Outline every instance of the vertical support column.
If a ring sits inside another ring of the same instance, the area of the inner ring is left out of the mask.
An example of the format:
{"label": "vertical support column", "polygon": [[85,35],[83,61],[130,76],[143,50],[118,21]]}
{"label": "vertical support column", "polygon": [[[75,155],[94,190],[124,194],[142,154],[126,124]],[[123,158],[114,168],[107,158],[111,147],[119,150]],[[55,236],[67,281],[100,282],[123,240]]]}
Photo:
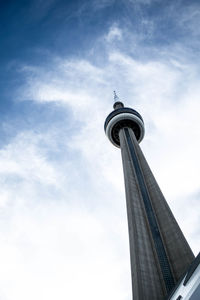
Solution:
{"label": "vertical support column", "polygon": [[153,209],[164,245],[170,265],[172,273],[176,283],[180,278],[186,271],[195,258],[193,253],[187,241],[176,220],[155,178],[144,156],[138,143],[136,141],[134,144],[137,157],[143,174],[144,180],[146,185]]}
{"label": "vertical support column", "polygon": [[159,262],[165,285],[167,292],[169,292],[173,288],[175,284],[171,269],[166,252],[164,246],[161,235],[153,209],[148,191],[145,182],[141,168],[137,157],[136,152],[134,145],[134,143],[137,140],[133,141],[130,136],[129,131],[131,129],[125,128],[124,129],[127,144],[135,170],[139,186],[142,196],[146,214],[150,228],[151,232],[152,240],[153,238],[154,245]]}
{"label": "vertical support column", "polygon": [[[124,173],[128,219],[129,235],[130,245],[131,267],[132,278],[133,296],[133,300],[163,300],[167,293],[155,247],[152,237],[151,230],[145,210],[141,188],[137,177],[137,173],[129,147],[126,134],[126,129],[122,128],[119,133]],[[134,135],[133,131],[131,130],[132,134]]]}
{"label": "vertical support column", "polygon": [[133,292],[133,299],[144,300],[152,299],[159,300],[163,299],[171,290],[177,281],[183,274],[193,260],[194,256],[167,203],[147,163],[135,137],[133,130],[127,127],[121,129],[119,133],[124,173],[127,207],[130,245],[131,265]]}

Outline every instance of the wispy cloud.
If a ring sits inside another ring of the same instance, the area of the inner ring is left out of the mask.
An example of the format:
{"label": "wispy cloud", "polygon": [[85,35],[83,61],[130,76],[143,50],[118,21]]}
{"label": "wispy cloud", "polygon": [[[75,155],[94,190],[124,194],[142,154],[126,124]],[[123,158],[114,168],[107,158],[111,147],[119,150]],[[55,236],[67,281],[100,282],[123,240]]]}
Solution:
{"label": "wispy cloud", "polygon": [[[18,102],[29,102],[46,109],[55,111],[49,121],[34,117],[32,128],[20,128],[16,136],[5,143],[0,152],[0,186],[1,190],[0,215],[0,255],[2,291],[2,299],[69,299],[76,300],[81,297],[85,299],[106,299],[127,300],[131,298],[127,221],[120,150],[113,147],[105,137],[103,126],[105,118],[112,108],[112,93],[115,88],[124,104],[138,110],[144,118],[146,129],[146,135],[141,146],[171,207],[194,251],[198,252],[199,231],[199,211],[198,206],[199,184],[198,176],[200,165],[198,159],[200,146],[199,103],[200,86],[198,66],[180,40],[174,41],[166,46],[150,43],[155,37],[156,20],[143,16],[142,20],[144,29],[151,24],[148,34],[122,26],[120,22],[113,22],[107,31],[98,36],[86,55],[78,57],[49,56],[49,63],[44,63],[39,66],[29,63],[20,65],[19,72],[25,82],[14,95]],[[148,44],[144,47],[145,34],[148,38]],[[107,6],[110,2],[106,1],[101,4]],[[188,23],[182,17],[182,24]],[[29,115],[33,117],[30,106]],[[149,5],[149,1],[141,1]],[[38,122],[44,125],[39,127]]]}
{"label": "wispy cloud", "polygon": [[[176,201],[181,201],[181,197],[189,196],[199,189],[198,175],[199,163],[188,160],[192,157],[198,157],[199,141],[197,137],[199,133],[198,117],[199,103],[198,99],[199,89],[199,79],[197,68],[193,62],[187,60],[187,56],[175,59],[176,53],[167,53],[162,57],[153,60],[139,61],[124,53],[114,49],[113,45],[107,48],[107,62],[103,65],[96,66],[91,62],[84,60],[60,60],[55,62],[51,72],[46,75],[44,71],[34,79],[31,86],[25,87],[25,95],[29,94],[30,98],[40,102],[54,101],[70,108],[73,113],[72,117],[75,123],[78,120],[82,122],[82,128],[71,137],[69,144],[83,154],[87,168],[91,168],[92,173],[100,168],[105,179],[115,183],[115,187],[119,186],[122,192],[122,176],[116,177],[112,171],[119,164],[118,157],[111,159],[115,152],[108,144],[103,135],[102,125],[106,114],[111,108],[111,89],[117,87],[125,103],[136,108],[143,114],[146,125],[146,137],[142,145],[152,164],[163,189],[176,214],[178,214]],[[109,158],[109,165],[104,159],[106,150]],[[112,35],[113,26],[108,33],[108,39]],[[121,34],[121,29],[114,29]],[[113,38],[119,39],[117,34]],[[184,227],[187,236],[187,230],[185,225]]]}

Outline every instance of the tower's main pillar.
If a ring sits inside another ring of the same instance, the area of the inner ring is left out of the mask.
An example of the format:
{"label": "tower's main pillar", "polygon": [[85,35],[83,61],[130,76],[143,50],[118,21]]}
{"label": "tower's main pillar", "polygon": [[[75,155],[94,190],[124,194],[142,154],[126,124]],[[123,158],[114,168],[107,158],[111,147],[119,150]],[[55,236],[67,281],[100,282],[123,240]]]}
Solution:
{"label": "tower's main pillar", "polygon": [[114,110],[107,118],[105,122],[105,130],[108,137],[114,145],[121,148],[125,184],[127,208],[130,246],[131,267],[133,296],[133,300],[163,300],[186,270],[194,258],[193,254],[169,207],[153,175],[141,150],[139,144],[144,135],[144,125],[142,117],[134,110],[129,108],[125,108],[122,102],[116,102],[114,105]]}

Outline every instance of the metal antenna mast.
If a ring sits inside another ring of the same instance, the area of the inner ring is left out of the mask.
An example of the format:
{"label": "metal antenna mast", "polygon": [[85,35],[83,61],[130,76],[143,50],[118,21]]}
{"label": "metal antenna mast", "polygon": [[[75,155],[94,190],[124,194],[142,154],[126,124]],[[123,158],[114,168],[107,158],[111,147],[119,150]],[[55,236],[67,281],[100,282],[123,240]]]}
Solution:
{"label": "metal antenna mast", "polygon": [[114,95],[114,102],[115,102],[119,101],[119,97],[117,96],[116,91],[113,91]]}

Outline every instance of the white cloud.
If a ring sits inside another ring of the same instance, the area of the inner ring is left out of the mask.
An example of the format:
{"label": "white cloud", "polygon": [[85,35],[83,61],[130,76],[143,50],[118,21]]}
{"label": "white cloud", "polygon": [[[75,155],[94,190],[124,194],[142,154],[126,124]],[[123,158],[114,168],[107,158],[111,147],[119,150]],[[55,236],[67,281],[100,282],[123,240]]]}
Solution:
{"label": "white cloud", "polygon": [[[121,211],[111,212],[113,216],[112,221],[117,224],[110,224],[109,211],[103,212],[100,202],[111,206],[108,200],[109,192],[103,200],[99,194],[93,194],[87,201],[93,201],[93,207],[86,203],[84,192],[79,188],[80,182],[76,181],[76,172],[71,168],[66,168],[67,164],[61,154],[60,162],[54,163],[48,159],[47,153],[51,147],[51,133],[47,129],[46,133],[36,134],[32,132],[25,132],[19,135],[5,148],[0,152],[0,185],[2,198],[0,207],[1,219],[0,241],[1,245],[0,253],[2,294],[6,295],[5,299],[30,299],[41,298],[55,299],[56,295],[60,299],[77,299],[82,296],[93,299],[99,288],[99,292],[95,299],[107,298],[126,299],[130,298],[130,292],[127,293],[127,284],[130,284],[130,275],[127,279],[128,267],[128,250],[126,226],[120,220],[125,220],[125,216],[121,218]],[[126,252],[125,259],[119,252]],[[75,178],[73,188],[69,187]],[[43,147],[44,143],[50,147]],[[87,177],[80,180],[88,180]],[[109,237],[112,231],[112,238]],[[118,239],[123,243],[119,244]]]}
{"label": "white cloud", "polygon": [[[16,227],[14,231],[7,232],[7,238],[1,235],[1,265],[4,272],[0,274],[2,285],[2,291],[6,293],[8,299],[16,298],[29,299],[41,298],[55,299],[56,296],[60,299],[77,299],[82,296],[93,299],[98,289],[97,299],[113,297],[120,299],[127,295],[120,277],[126,271],[120,270],[120,264],[123,263],[113,250],[112,241],[110,241],[106,228],[97,217],[96,219],[82,209],[73,211],[73,208],[58,205],[44,206],[40,204],[33,211],[25,210],[16,214],[13,219],[11,225]],[[122,288],[115,288],[118,286]]]}
{"label": "white cloud", "polygon": [[[176,59],[168,53],[157,59],[137,60],[121,51],[115,49],[111,42],[107,49],[107,57],[102,64],[95,64],[85,59],[77,59],[69,60],[56,58],[49,68],[23,67],[27,77],[27,83],[17,96],[23,100],[31,100],[40,103],[55,103],[68,112],[73,132],[60,140],[61,133],[68,125],[69,120],[63,120],[62,125],[55,133],[50,127],[39,133],[27,131],[20,134],[0,151],[0,163],[1,213],[4,217],[1,221],[4,226],[0,226],[0,256],[2,291],[5,295],[4,299],[73,299],[106,299],[126,300],[131,298],[127,227],[124,190],[120,151],[112,146],[106,138],[103,131],[103,125],[105,118],[112,108],[112,90],[116,89],[125,104],[138,110],[143,115],[146,126],[146,135],[141,145],[164,193],[193,248],[197,254],[200,237],[197,230],[199,219],[197,196],[199,189],[198,175],[200,164],[198,160],[200,127],[198,113],[200,107],[199,100],[199,77],[196,65],[186,59]],[[112,26],[107,36],[109,41],[122,38],[122,30]],[[49,152],[58,142],[62,144],[62,150],[54,161],[48,157]],[[96,52],[97,60],[101,54]]]}
{"label": "white cloud", "polygon": [[[192,62],[172,59],[147,60],[146,62],[138,61],[121,52],[112,50],[109,54],[106,66],[97,67],[87,61],[78,60],[68,61],[61,61],[57,63],[51,75],[53,83],[49,82],[48,77],[44,77],[44,72],[36,80],[36,84],[28,88],[30,98],[39,101],[55,101],[70,107],[73,113],[74,121],[78,120],[82,122],[83,126],[71,139],[69,143],[71,147],[78,150],[83,155],[86,165],[90,172],[102,177],[102,186],[105,178],[116,189],[123,191],[123,184],[119,152],[111,146],[104,136],[102,126],[107,113],[111,111],[112,86],[120,91],[120,95],[126,104],[139,110],[143,116],[146,124],[146,136],[141,146],[144,150],[167,198],[179,220],[178,208],[183,197],[190,197],[199,191],[199,184],[198,175],[200,163],[197,158],[200,146],[199,141],[199,130],[198,113],[200,106],[198,97],[199,93],[199,79],[196,67]],[[187,235],[187,221],[179,219]],[[188,222],[196,216],[188,214]],[[192,246],[197,252],[196,240]],[[115,176],[116,171],[120,176]]]}
{"label": "white cloud", "polygon": [[108,43],[112,42],[112,41],[116,40],[120,41],[122,38],[122,32],[119,27],[115,24],[110,28],[110,29],[108,33],[105,38]]}

